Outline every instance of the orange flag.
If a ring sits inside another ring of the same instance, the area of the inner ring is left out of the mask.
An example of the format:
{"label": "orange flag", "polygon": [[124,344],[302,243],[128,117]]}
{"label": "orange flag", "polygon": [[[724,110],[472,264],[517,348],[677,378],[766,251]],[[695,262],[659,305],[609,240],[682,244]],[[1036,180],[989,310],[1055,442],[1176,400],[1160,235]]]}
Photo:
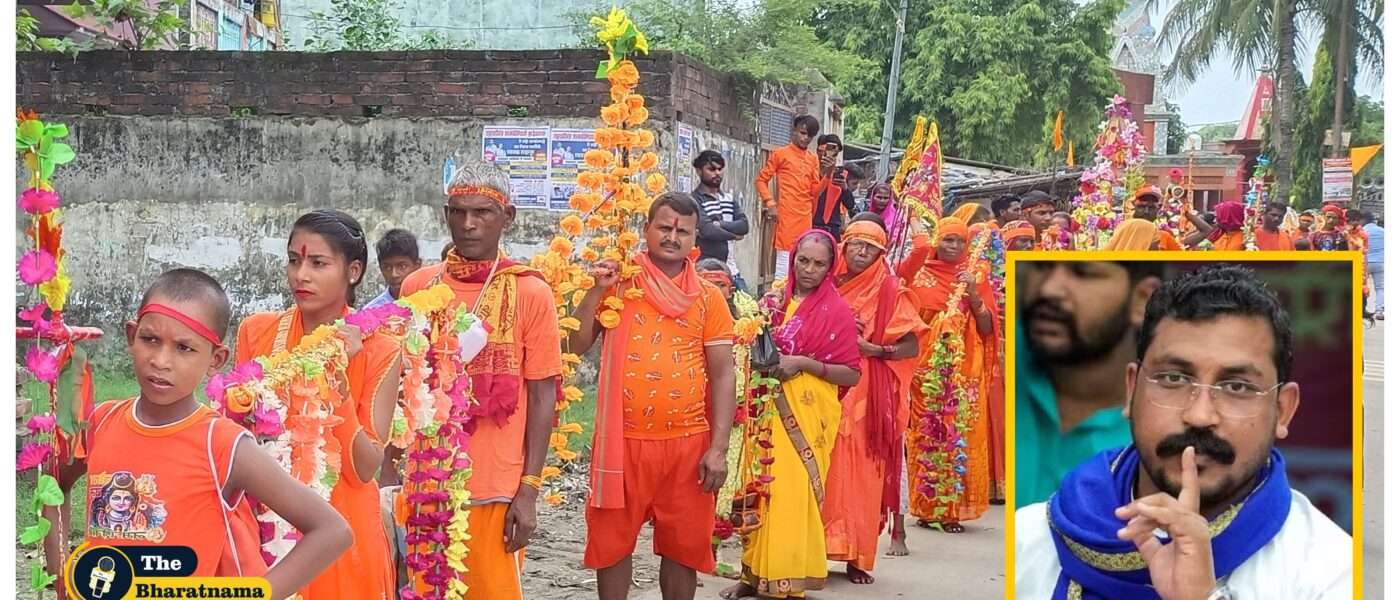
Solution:
{"label": "orange flag", "polygon": [[1071,140],[1069,143],[1069,148],[1066,163],[1067,166],[1071,167],[1075,166],[1074,155],[1074,148]]}
{"label": "orange flag", "polygon": [[1358,174],[1366,165],[1381,149],[1381,144],[1354,148],[1350,149],[1350,157],[1352,165],[1353,175]]}
{"label": "orange flag", "polygon": [[1063,133],[1063,111],[1059,111],[1057,115],[1054,127],[1053,138],[1053,143],[1054,151],[1058,152],[1062,149],[1064,144]]}

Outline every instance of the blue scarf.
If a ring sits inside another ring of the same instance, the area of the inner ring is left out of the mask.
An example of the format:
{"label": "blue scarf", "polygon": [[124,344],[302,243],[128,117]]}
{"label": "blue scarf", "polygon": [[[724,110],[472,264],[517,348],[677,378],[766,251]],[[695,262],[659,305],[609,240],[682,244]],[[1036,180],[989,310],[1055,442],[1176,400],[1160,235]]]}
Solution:
{"label": "blue scarf", "polygon": [[[1053,596],[1054,600],[1065,600],[1071,585],[1082,587],[1082,599],[1123,599],[1161,600],[1153,588],[1145,563],[1133,542],[1117,539],[1117,531],[1127,524],[1114,515],[1115,509],[1131,501],[1140,458],[1135,448],[1131,446],[1100,453],[1071,472],[1048,503],[1049,519],[1061,569]],[[1240,503],[1232,506],[1209,524],[1214,534],[1211,543],[1216,579],[1225,577],[1276,536],[1288,515],[1291,499],[1283,458],[1277,449],[1273,449],[1256,488]],[[1087,555],[1081,558],[1075,549]]]}

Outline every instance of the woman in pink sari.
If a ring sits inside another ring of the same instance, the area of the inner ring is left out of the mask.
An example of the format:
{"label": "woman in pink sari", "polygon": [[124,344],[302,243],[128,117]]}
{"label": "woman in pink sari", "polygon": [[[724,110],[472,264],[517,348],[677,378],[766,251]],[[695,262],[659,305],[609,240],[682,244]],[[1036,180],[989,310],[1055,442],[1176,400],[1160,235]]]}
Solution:
{"label": "woman in pink sari", "polygon": [[834,281],[836,240],[827,232],[814,229],[800,236],[791,254],[789,276],[780,297],[768,296],[771,330],[782,359],[772,375],[783,382],[773,397],[777,418],[771,420],[771,478],[766,499],[759,500],[760,527],[745,537],[741,582],[722,593],[726,599],[757,595],[768,598],[802,598],[807,590],[823,589],[827,573],[827,558],[821,508],[827,474],[842,415],[840,391],[860,382],[858,332],[853,312],[839,294]]}

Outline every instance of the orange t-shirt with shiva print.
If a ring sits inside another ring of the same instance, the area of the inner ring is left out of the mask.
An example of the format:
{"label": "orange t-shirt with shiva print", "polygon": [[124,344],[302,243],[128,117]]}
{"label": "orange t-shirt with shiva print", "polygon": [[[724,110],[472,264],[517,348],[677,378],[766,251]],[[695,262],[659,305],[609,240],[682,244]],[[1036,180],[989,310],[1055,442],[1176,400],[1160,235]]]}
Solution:
{"label": "orange t-shirt with shiva print", "polygon": [[708,401],[705,353],[705,346],[732,344],[734,323],[723,294],[712,284],[702,281],[700,296],[680,318],[668,318],[644,299],[624,300],[633,304],[633,321],[626,347],[626,364],[623,370],[623,421],[625,438],[654,440],[678,438],[709,431],[707,412]]}
{"label": "orange t-shirt with shiva print", "polygon": [[222,492],[231,472],[239,440],[252,434],[233,421],[223,417],[207,406],[199,406],[190,416],[162,427],[143,424],[134,412],[137,399],[106,402],[95,409],[87,437],[86,540],[98,545],[178,545],[192,547],[197,557],[194,576],[261,576],[268,570],[259,548],[258,527],[248,501],[241,493],[229,503]]}

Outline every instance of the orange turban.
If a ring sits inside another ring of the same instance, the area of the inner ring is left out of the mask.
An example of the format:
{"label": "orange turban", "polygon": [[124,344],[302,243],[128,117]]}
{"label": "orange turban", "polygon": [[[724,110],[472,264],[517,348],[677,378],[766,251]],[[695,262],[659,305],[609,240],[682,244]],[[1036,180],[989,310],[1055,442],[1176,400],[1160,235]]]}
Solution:
{"label": "orange turban", "polygon": [[951,216],[957,218],[965,224],[968,224],[979,209],[980,205],[972,202],[968,202],[961,205],[953,212]]}
{"label": "orange turban", "polygon": [[861,240],[878,248],[882,251],[887,251],[888,237],[881,225],[868,221],[853,221],[847,225],[841,239],[843,245],[848,241],[854,239]]}
{"label": "orange turban", "polygon": [[1009,241],[1021,237],[1027,237],[1034,238],[1035,234],[1034,228],[1028,221],[1022,220],[1018,220],[1007,223],[1002,229],[1002,234],[1005,241]]}
{"label": "orange turban", "polygon": [[1152,242],[1158,238],[1156,225],[1150,221],[1143,219],[1133,218],[1125,221],[1118,226],[1104,249],[1109,251],[1116,250],[1130,251],[1137,250],[1150,250]]}
{"label": "orange turban", "polygon": [[950,235],[957,235],[966,240],[970,237],[969,227],[963,220],[955,216],[942,218],[937,222],[936,237],[935,243]]}

